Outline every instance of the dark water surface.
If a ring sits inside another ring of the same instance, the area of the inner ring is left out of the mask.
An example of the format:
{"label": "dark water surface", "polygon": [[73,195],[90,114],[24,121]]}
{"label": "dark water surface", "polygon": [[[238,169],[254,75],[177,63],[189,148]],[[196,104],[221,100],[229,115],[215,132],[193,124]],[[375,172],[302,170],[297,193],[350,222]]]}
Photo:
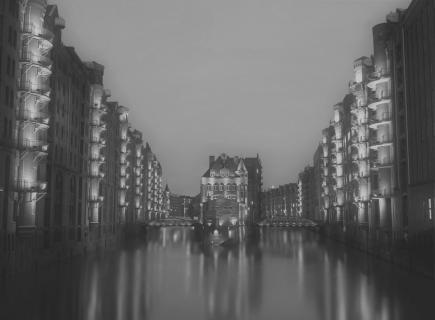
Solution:
{"label": "dark water surface", "polygon": [[302,230],[264,229],[253,233],[243,230],[233,231],[246,240],[224,247],[213,247],[204,244],[200,237],[191,228],[173,228],[150,230],[146,236],[146,241],[128,245],[121,249],[106,253],[102,256],[79,259],[72,263],[53,266],[32,274],[20,275],[0,285],[0,319],[42,319],[46,320],[73,319],[105,320],[152,319],[284,319],[366,320],[435,319],[435,285],[431,280],[396,269],[388,264],[370,258],[359,252],[348,249],[335,242],[326,240],[311,232]]}

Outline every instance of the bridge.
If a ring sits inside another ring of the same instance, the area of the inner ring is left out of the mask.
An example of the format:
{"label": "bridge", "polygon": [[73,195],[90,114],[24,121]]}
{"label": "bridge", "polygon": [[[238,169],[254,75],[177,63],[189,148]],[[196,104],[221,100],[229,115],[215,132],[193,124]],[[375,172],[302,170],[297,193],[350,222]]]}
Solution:
{"label": "bridge", "polygon": [[[298,217],[289,217],[287,218],[281,217],[278,218],[266,219],[256,224],[260,227],[285,228],[303,228],[310,227],[312,228],[317,226],[317,223],[309,219]],[[192,220],[191,218],[181,217],[169,217],[164,219],[156,220],[148,222],[147,226],[152,227],[189,227],[195,224],[200,223],[196,220]]]}
{"label": "bridge", "polygon": [[316,227],[318,223],[316,223],[311,220],[305,218],[297,217],[282,217],[278,218],[274,218],[270,219],[270,218],[264,220],[258,223],[258,226],[263,227],[276,227],[274,228],[283,227],[291,227],[295,228],[308,227]]}
{"label": "bridge", "polygon": [[163,227],[182,226],[193,226],[194,223],[198,222],[191,219],[192,218],[180,217],[170,217],[168,218],[152,221],[150,221],[147,225],[151,227]]}

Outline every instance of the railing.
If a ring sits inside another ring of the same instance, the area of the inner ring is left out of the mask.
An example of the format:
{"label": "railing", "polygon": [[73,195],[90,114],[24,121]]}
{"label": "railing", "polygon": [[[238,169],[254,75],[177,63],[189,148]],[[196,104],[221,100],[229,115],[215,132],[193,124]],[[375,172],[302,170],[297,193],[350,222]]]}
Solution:
{"label": "railing", "polygon": [[19,90],[24,91],[29,91],[35,94],[36,94],[48,97],[50,96],[50,92],[51,90],[49,86],[47,85],[42,85],[37,83],[33,83],[29,81],[19,81],[18,88]]}
{"label": "railing", "polygon": [[376,125],[380,124],[384,122],[390,122],[392,121],[392,117],[391,117],[390,113],[386,112],[381,114],[383,115],[380,118],[378,117],[371,118],[369,121],[369,125]]}
{"label": "railing", "polygon": [[21,139],[17,141],[17,147],[20,149],[29,149],[42,152],[47,152],[48,150],[48,142],[41,140]]}
{"label": "railing", "polygon": [[22,62],[39,64],[46,68],[50,68],[52,64],[52,60],[47,56],[43,55],[37,55],[27,51],[27,48],[23,48],[23,50],[21,56],[21,60]]}
{"label": "railing", "polygon": [[380,140],[378,140],[375,136],[374,138],[370,138],[370,147],[378,147],[383,145],[387,145],[392,143],[392,139],[390,138],[384,138]]}
{"label": "railing", "polygon": [[104,196],[96,196],[98,197],[92,196],[94,197],[89,197],[88,201],[92,203],[100,203],[104,201]]}
{"label": "railing", "polygon": [[386,198],[391,196],[391,194],[386,191],[388,190],[379,191],[381,190],[373,190],[371,193],[371,198]]}
{"label": "railing", "polygon": [[25,34],[32,34],[32,35],[40,37],[50,42],[52,42],[54,38],[54,33],[47,29],[42,27],[38,27],[33,24],[24,24],[22,28],[22,32]]}
{"label": "railing", "polygon": [[374,169],[385,168],[392,167],[393,166],[393,162],[389,160],[380,161],[378,160],[373,160],[375,161],[371,161],[371,167]]}
{"label": "railing", "polygon": [[368,106],[370,109],[374,109],[376,107],[381,104],[388,103],[392,102],[391,101],[391,97],[389,96],[379,97],[381,98],[374,96],[369,96],[368,102]]}
{"label": "railing", "polygon": [[37,192],[43,192],[46,190],[47,184],[46,182],[36,181],[30,181],[23,179],[18,179],[14,181],[13,182],[13,188],[18,191]]}
{"label": "railing", "polygon": [[48,125],[50,115],[48,112],[44,111],[36,111],[17,109],[16,115],[18,120],[25,121],[31,121],[41,123],[41,124]]}

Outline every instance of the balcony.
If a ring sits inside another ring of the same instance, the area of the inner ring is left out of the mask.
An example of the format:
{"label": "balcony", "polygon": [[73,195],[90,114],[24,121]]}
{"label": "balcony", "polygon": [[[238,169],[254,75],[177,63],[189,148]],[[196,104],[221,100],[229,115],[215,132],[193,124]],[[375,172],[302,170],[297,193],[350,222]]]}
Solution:
{"label": "balcony", "polygon": [[379,126],[382,125],[392,124],[392,118],[390,114],[389,113],[385,113],[380,117],[382,118],[373,118],[369,120],[369,127],[375,129]]}
{"label": "balcony", "polygon": [[369,108],[373,110],[376,110],[378,106],[379,106],[383,104],[387,104],[391,103],[391,98],[389,97],[383,97],[381,98],[373,97],[369,99],[368,109]]}
{"label": "balcony", "polygon": [[91,106],[91,110],[92,108],[93,112],[97,112],[101,115],[105,115],[107,112],[107,108],[104,104],[100,104],[96,103],[95,104]]}
{"label": "balcony", "polygon": [[54,39],[54,33],[47,29],[42,27],[37,27],[36,25],[32,24],[24,24],[22,29],[22,33],[25,35],[29,36],[36,37],[42,40],[45,40],[51,43]]}
{"label": "balcony", "polygon": [[94,121],[96,120],[92,121],[91,121],[90,125],[92,128],[99,129],[101,131],[106,130],[106,124],[100,121]]}
{"label": "balcony", "polygon": [[45,69],[45,74],[49,75],[50,74],[51,74],[52,61],[48,56],[42,55],[37,55],[27,51],[26,48],[23,48],[23,51],[20,57],[20,62],[24,64],[29,64],[40,67],[44,69]]}
{"label": "balcony", "polygon": [[374,199],[388,198],[391,197],[391,194],[386,191],[388,190],[379,191],[381,190],[373,190],[371,193],[371,198]]}
{"label": "balcony", "polygon": [[17,142],[17,148],[20,150],[24,151],[37,152],[44,153],[48,153],[48,142],[47,142],[43,140],[38,140],[22,139]]}
{"label": "balcony", "polygon": [[89,174],[89,178],[90,177],[94,179],[100,179],[104,178],[104,173],[100,172],[92,172]]}
{"label": "balcony", "polygon": [[102,203],[104,200],[104,196],[102,196],[92,197],[92,196],[87,200],[91,203]]}
{"label": "balcony", "polygon": [[98,155],[94,157],[91,156],[90,160],[92,161],[90,162],[99,162],[97,163],[101,164],[105,163],[105,157],[101,155]]}
{"label": "balcony", "polygon": [[23,179],[18,179],[13,182],[13,189],[18,192],[24,192],[41,193],[45,193],[47,186],[47,182],[37,181],[30,181]]}
{"label": "balcony", "polygon": [[98,137],[91,137],[90,142],[92,144],[96,144],[104,146],[106,144],[106,140],[104,138]]}
{"label": "balcony", "polygon": [[377,85],[380,84],[387,82],[391,80],[391,77],[387,74],[382,74],[379,72],[374,72],[369,75],[369,80],[370,80],[367,85],[370,89],[375,90]]}
{"label": "balcony", "polygon": [[44,111],[36,111],[36,112],[29,110],[18,110],[16,116],[18,121],[28,122],[33,123],[39,125],[48,127],[49,123],[50,117],[49,113]]}
{"label": "balcony", "polygon": [[18,90],[22,93],[29,93],[48,100],[50,97],[51,90],[49,86],[36,83],[33,83],[29,81],[20,81],[18,86]]}
{"label": "balcony", "polygon": [[124,203],[120,203],[119,205],[121,208],[126,207],[130,206],[129,205],[129,203],[127,202],[122,202]]}
{"label": "balcony", "polygon": [[385,138],[381,140],[376,139],[378,138],[371,138],[370,141],[370,146],[368,146],[372,149],[376,149],[375,150],[379,148],[384,147],[392,146],[393,143],[392,140],[393,139]]}
{"label": "balcony", "polygon": [[371,169],[375,170],[388,168],[392,168],[393,166],[393,162],[389,160],[380,161],[378,160],[374,160],[370,162],[371,168]]}

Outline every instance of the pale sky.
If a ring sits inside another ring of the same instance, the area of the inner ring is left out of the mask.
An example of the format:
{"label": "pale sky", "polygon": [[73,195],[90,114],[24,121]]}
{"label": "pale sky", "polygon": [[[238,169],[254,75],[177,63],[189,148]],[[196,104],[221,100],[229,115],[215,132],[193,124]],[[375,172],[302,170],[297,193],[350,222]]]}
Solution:
{"label": "pale sky", "polygon": [[130,120],[135,128],[140,129],[163,165],[164,178],[174,193],[195,195],[199,192],[200,178],[208,166],[208,155],[226,152],[231,155],[254,156],[259,152],[264,168],[264,187],[296,181],[298,173],[310,162],[320,139],[321,131],[328,123],[332,115],[332,106],[341,100],[347,92],[347,83],[352,78],[352,61],[360,56],[372,54],[371,26],[385,21],[386,14],[398,8],[406,8],[411,0],[57,0],[49,2],[58,4],[61,16],[67,21],[63,40],[66,45],[74,46],[83,60],[94,60],[106,65],[105,86],[112,91],[112,99],[130,108]]}

